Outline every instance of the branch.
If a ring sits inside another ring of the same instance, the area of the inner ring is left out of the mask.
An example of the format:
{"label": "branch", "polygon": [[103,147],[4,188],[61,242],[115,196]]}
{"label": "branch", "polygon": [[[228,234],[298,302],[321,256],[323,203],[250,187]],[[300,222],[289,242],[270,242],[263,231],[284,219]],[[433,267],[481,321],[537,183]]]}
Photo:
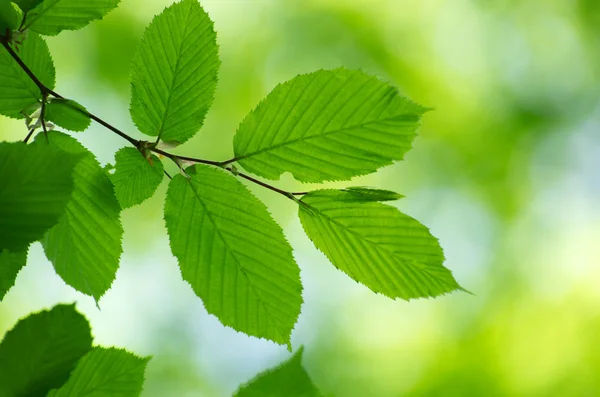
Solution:
{"label": "branch", "polygon": [[[295,196],[305,195],[307,192],[289,192],[275,187],[245,174],[240,173],[232,167],[225,168],[225,166],[239,160],[235,158],[221,162],[202,159],[193,157],[181,156],[167,152],[157,148],[155,143],[154,145],[145,146],[148,150],[166,157],[173,161],[180,167],[182,161],[209,165],[221,167],[229,171],[234,175],[247,180],[260,186],[280,194],[297,202],[300,202]],[[0,41],[4,47],[21,68],[36,85],[39,89],[42,95],[42,109],[41,114],[43,131],[46,133],[46,129],[44,117],[45,104],[48,96],[52,96],[61,99],[65,98],[42,83],[23,61],[10,45],[8,37],[0,35]],[[137,140],[95,115],[81,108],[72,106],[71,108],[90,118],[107,129],[118,135],[129,142],[139,150],[142,148],[144,141]],[[29,139],[34,130],[30,130],[25,142]],[[165,174],[170,178],[172,177],[165,171]]]}

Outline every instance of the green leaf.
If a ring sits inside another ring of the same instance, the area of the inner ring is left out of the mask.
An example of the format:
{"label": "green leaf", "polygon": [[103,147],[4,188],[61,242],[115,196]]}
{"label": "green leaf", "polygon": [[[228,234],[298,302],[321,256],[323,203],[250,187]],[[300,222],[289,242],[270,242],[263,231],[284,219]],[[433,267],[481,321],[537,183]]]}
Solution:
{"label": "green leaf", "polygon": [[361,72],[342,68],[328,71],[321,71],[299,76],[275,88],[242,122],[234,139],[235,157],[246,170],[269,179],[278,179],[284,171],[291,172],[297,180],[304,182],[318,182],[336,180],[347,180],[354,176],[367,174],[402,158],[411,147],[421,116],[427,110],[399,95],[394,87]]}
{"label": "green leaf", "polygon": [[16,253],[5,250],[0,252],[0,301],[4,298],[9,289],[14,285],[17,276],[20,270],[25,266],[27,257],[27,249]]}
{"label": "green leaf", "polygon": [[36,7],[45,0],[13,0],[14,3],[18,5],[21,10],[25,13],[28,12]]}
{"label": "green leaf", "polygon": [[152,196],[162,181],[164,176],[164,170],[162,162],[155,156],[151,154],[151,163],[143,156],[139,150],[129,147],[119,149],[115,156],[116,161],[114,174],[110,175],[110,179],[114,185],[116,195],[122,208],[125,209],[141,203]]}
{"label": "green leaf", "polygon": [[66,381],[78,360],[91,349],[92,339],[89,325],[86,319],[76,311],[74,305],[57,305],[52,309],[33,314],[18,322],[15,327],[6,334],[0,345],[0,396],[45,396],[50,389],[59,387]]}
{"label": "green leaf", "polygon": [[7,249],[13,252],[17,252],[25,250],[29,244],[42,238],[45,232],[56,224],[64,213],[73,191],[73,174],[80,157],[75,155],[71,155],[55,147],[43,147],[39,145],[27,145],[20,142],[15,143],[1,142],[0,147],[0,203],[0,251]]}
{"label": "green leaf", "polygon": [[414,219],[402,213],[393,207],[376,202],[348,200],[348,192],[332,190],[318,190],[303,197],[300,207],[299,216],[305,231],[318,249],[325,253],[334,265],[356,281],[365,285],[375,292],[383,294],[391,298],[409,299],[423,297],[433,297],[461,289],[449,270],[443,266],[444,256],[437,239],[431,235],[427,228]]}
{"label": "green leaf", "polygon": [[117,397],[136,397],[141,394],[145,368],[149,358],[141,358],[121,349],[95,347],[80,360],[68,381],[59,390],[52,390],[47,397],[67,397],[76,396],[83,397],[88,396],[100,397],[104,396]]}
{"label": "green leaf", "polygon": [[87,111],[83,106],[72,100],[54,98],[46,105],[45,112],[45,117],[47,121],[51,121],[58,126],[71,131],[79,132],[84,131],[90,126],[91,122],[90,118],[86,115]]}
{"label": "green leaf", "polygon": [[58,34],[64,30],[76,30],[85,26],[94,20],[101,19],[112,10],[116,8],[120,0],[45,0],[27,14],[26,22],[24,28],[29,29],[40,34],[53,36]]}
{"label": "green leaf", "polygon": [[[21,112],[41,102],[41,93],[37,86],[3,47],[0,53],[0,114],[10,117],[19,119],[24,117]],[[47,88],[53,89],[55,84],[55,71],[52,59],[46,42],[37,34],[30,32],[22,44],[16,52],[23,61]]]}
{"label": "green leaf", "polygon": [[303,349],[302,346],[291,358],[277,367],[259,374],[256,378],[252,379],[248,384],[244,385],[235,393],[234,397],[279,397],[283,396],[292,397],[321,397],[322,395],[312,382],[309,376],[301,365]]}
{"label": "green leaf", "polygon": [[[122,252],[121,242],[123,231],[120,221],[120,207],[114,192],[113,185],[93,155],[74,138],[59,132],[51,131],[48,135],[51,144],[67,152],[82,155],[83,159],[76,166],[74,172],[74,190],[70,201],[62,218],[45,236],[42,242],[46,255],[53,265],[56,271],[66,283],[81,292],[94,297],[96,301],[109,289],[119,266],[119,259]],[[46,146],[44,136],[39,134],[35,144]]]}
{"label": "green leaf", "polygon": [[0,35],[6,35],[7,31],[11,31],[17,29],[19,24],[18,20],[18,16],[14,8],[9,0],[0,0]]}
{"label": "green leaf", "polygon": [[341,194],[338,200],[341,200],[357,202],[389,201],[394,201],[403,198],[404,196],[395,192],[387,190],[380,189],[376,189],[364,187],[350,187],[342,190],[345,194]]}
{"label": "green leaf", "polygon": [[184,142],[191,138],[201,127],[207,112],[212,103],[217,80],[218,68],[220,64],[215,34],[212,22],[196,0],[184,0],[167,8],[155,18],[146,30],[132,62],[131,77],[132,81],[131,116],[140,131],[151,136],[157,136],[166,141]]}
{"label": "green leaf", "polygon": [[292,250],[279,225],[274,222],[264,205],[255,197],[234,177],[222,170],[202,165],[197,165],[187,169],[189,179],[181,175],[175,176],[170,183],[165,208],[165,218],[172,251],[179,261],[183,278],[190,283],[196,294],[202,298],[208,312],[217,316],[222,323],[246,334],[271,340],[289,346],[290,335],[299,314],[302,301],[299,269],[292,256]]}

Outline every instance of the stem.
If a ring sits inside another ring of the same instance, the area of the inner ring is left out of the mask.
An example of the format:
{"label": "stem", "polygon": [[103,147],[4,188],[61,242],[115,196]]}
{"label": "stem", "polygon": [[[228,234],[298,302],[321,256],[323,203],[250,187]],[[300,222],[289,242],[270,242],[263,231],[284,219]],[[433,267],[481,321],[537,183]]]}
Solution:
{"label": "stem", "polygon": [[33,134],[33,133],[35,130],[35,129],[33,126],[31,129],[30,127],[28,134],[25,138],[23,142],[26,143],[27,143]]}
{"label": "stem", "polygon": [[[172,160],[179,166],[181,161],[185,161],[221,167],[229,171],[233,174],[265,188],[278,193],[300,204],[300,200],[295,197],[304,195],[308,192],[289,192],[275,187],[245,174],[240,173],[230,167],[226,169],[224,166],[235,162],[240,158],[236,157],[226,161],[220,162],[191,157],[181,156],[164,151],[154,146],[147,146],[150,151],[164,156]],[[44,132],[47,138],[47,129],[45,123],[45,109],[47,97],[51,95],[56,98],[66,99],[56,92],[44,85],[28,67],[10,45],[6,36],[0,36],[0,42],[20,67],[36,85],[39,89],[42,95],[41,121]],[[134,146],[139,149],[143,141],[137,140],[95,115],[83,109],[72,106],[72,108],[78,111],[119,136],[126,140]],[[32,128],[24,141],[27,142],[33,133]],[[164,171],[165,175],[171,179],[173,179],[168,172]]]}

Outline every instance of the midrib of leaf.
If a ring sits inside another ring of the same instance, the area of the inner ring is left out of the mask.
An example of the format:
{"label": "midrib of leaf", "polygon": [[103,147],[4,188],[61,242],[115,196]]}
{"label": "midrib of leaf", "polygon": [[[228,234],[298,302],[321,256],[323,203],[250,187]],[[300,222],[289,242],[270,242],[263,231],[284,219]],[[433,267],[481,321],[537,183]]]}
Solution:
{"label": "midrib of leaf", "polygon": [[[236,263],[238,268],[248,283],[249,287],[257,297],[261,305],[267,314],[271,312],[265,304],[262,294],[259,294],[255,288],[254,284],[248,276],[245,269],[241,264],[237,256],[238,253],[230,247],[216,223],[207,207],[194,188],[191,181],[188,178],[187,182],[194,195],[205,211],[207,217],[213,226],[217,235],[230,252]],[[285,333],[282,334],[279,326],[268,317],[267,321],[271,323],[278,332],[280,338],[285,339]],[[225,292],[223,287],[221,289],[222,294]],[[190,235],[188,232],[188,239]]]}
{"label": "midrib of leaf", "polygon": [[[431,277],[439,282],[444,282],[434,275],[429,272],[428,266],[422,266],[419,261],[412,260],[412,259],[403,257],[403,255],[393,251],[375,242],[371,241],[368,237],[358,233],[325,214],[325,213],[310,205],[306,204],[308,206],[314,211],[319,213],[324,218],[325,218],[332,223],[338,226],[359,241],[362,241],[368,244],[369,246],[374,247],[373,251],[379,255],[382,250],[393,258],[402,258],[408,267],[426,272]],[[420,279],[419,272],[414,270],[410,272],[418,278]],[[389,277],[389,275],[385,266],[381,267]],[[332,229],[338,237],[338,233],[333,227]],[[379,277],[374,273],[375,278]],[[344,239],[339,239],[340,241],[344,241]],[[411,287],[407,284],[406,284],[409,288]],[[362,252],[360,254],[362,258]]]}
{"label": "midrib of leaf", "polygon": [[[170,104],[173,94],[173,89],[178,71],[180,62],[182,57],[181,55],[184,43],[186,38],[187,38],[189,25],[190,16],[192,15],[191,10],[191,6],[188,7],[183,35],[180,42],[179,49],[176,54],[177,58],[175,67],[172,72],[173,76],[169,85],[168,95],[165,106],[165,113],[162,118],[157,138],[157,142],[160,139],[164,130],[165,121],[167,120],[170,112]],[[161,45],[165,54],[167,54],[164,44],[162,40],[160,40]]]}

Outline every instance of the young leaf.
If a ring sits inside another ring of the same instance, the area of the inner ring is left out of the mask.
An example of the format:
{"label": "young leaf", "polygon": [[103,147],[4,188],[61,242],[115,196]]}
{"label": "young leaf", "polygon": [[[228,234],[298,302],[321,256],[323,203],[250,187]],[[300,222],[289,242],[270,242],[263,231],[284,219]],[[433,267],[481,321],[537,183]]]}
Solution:
{"label": "young leaf", "polygon": [[398,200],[404,197],[404,196],[395,192],[387,190],[380,189],[376,189],[364,187],[351,187],[341,190],[346,194],[340,194],[338,200],[352,201],[357,202],[389,201],[393,201]]}
{"label": "young leaf", "polygon": [[242,122],[234,138],[235,157],[246,170],[269,179],[278,179],[283,172],[291,172],[297,180],[304,182],[318,182],[336,180],[347,180],[354,176],[368,174],[403,157],[410,148],[422,114],[427,110],[399,95],[395,88],[373,77],[360,72],[340,68],[301,75],[276,87]]}
{"label": "young leaf", "polygon": [[52,309],[33,314],[19,321],[14,328],[5,335],[0,345],[0,396],[45,396],[50,389],[59,387],[66,381],[78,360],[91,349],[92,339],[88,322],[81,314],[76,311],[74,305],[57,305]]}
{"label": "young leaf", "polygon": [[165,141],[175,141],[182,143],[191,138],[201,127],[205,116],[212,103],[217,80],[217,74],[219,65],[218,50],[212,22],[196,0],[184,0],[167,8],[153,20],[145,32],[141,42],[133,59],[131,72],[132,92],[130,112],[133,120],[140,131],[151,136],[158,136]]}
{"label": "young leaf", "polygon": [[59,390],[52,390],[47,397],[95,396],[128,397],[136,397],[141,394],[145,368],[149,358],[141,358],[121,349],[95,347],[80,360],[67,382]]}
{"label": "young leaf", "polygon": [[[0,48],[0,114],[10,117],[19,119],[25,117],[20,113],[41,101],[41,91],[4,48]],[[52,59],[46,42],[35,33],[29,32],[23,43],[19,47],[19,51],[15,50],[23,61],[39,79],[43,83],[49,88],[54,88],[55,80],[55,71]]]}
{"label": "young leaf", "polygon": [[112,10],[117,7],[120,0],[45,0],[28,12],[24,28],[45,35],[54,36],[64,30],[76,30],[88,25],[91,21],[101,19]]}
{"label": "young leaf", "polygon": [[90,126],[91,122],[90,118],[85,114],[86,110],[83,106],[72,100],[57,98],[55,98],[46,105],[45,112],[45,117],[47,121],[51,121],[58,126],[71,131],[79,132],[84,131]]}
{"label": "young leaf", "polygon": [[303,351],[302,346],[291,358],[277,367],[262,373],[253,379],[247,384],[242,386],[234,395],[234,397],[278,397],[282,396],[305,397],[321,397],[322,395],[319,390],[315,387],[310,378],[301,364]]}
{"label": "young leaf", "polygon": [[20,270],[25,266],[27,257],[27,249],[16,253],[13,253],[7,250],[0,251],[0,301],[4,298],[9,289],[14,285],[17,276]]}
{"label": "young leaf", "polygon": [[402,213],[395,208],[378,202],[356,201],[348,198],[349,192],[331,190],[318,190],[305,195],[300,206],[299,215],[305,231],[318,249],[325,253],[334,265],[356,281],[365,285],[375,292],[383,294],[391,298],[409,299],[423,297],[433,297],[461,289],[449,270],[443,266],[444,256],[437,239],[431,235],[428,229],[412,218]]}
{"label": "young leaf", "polygon": [[177,257],[184,279],[189,282],[197,295],[202,298],[208,312],[217,316],[222,323],[246,334],[271,340],[289,346],[291,332],[299,314],[302,301],[299,269],[292,256],[292,250],[279,225],[274,222],[264,205],[255,197],[233,176],[222,170],[202,165],[197,165],[186,169],[189,179],[181,175],[175,176],[169,186],[165,208],[165,218],[173,254]]}
{"label": "young leaf", "polygon": [[14,30],[18,28],[18,17],[16,12],[14,8],[9,0],[0,0],[0,35],[5,35],[7,30],[10,31]]}
{"label": "young leaf", "polygon": [[25,144],[20,142],[15,143],[1,142],[0,150],[0,251],[7,249],[13,252],[17,252],[25,250],[29,244],[41,238],[45,232],[56,224],[64,213],[73,191],[73,172],[81,157],[64,152],[56,147],[46,147]]}
{"label": "young leaf", "polygon": [[38,6],[38,5],[44,1],[45,0],[13,0],[14,3],[18,5],[21,10],[25,13],[26,13]]}
{"label": "young leaf", "polygon": [[164,171],[162,162],[154,155],[151,156],[152,164],[143,156],[139,150],[130,147],[126,147],[119,150],[115,156],[116,161],[114,174],[109,176],[115,188],[116,195],[122,208],[125,209],[141,203],[152,196],[160,184],[164,176]]}
{"label": "young leaf", "polygon": [[[56,226],[49,230],[42,241],[45,252],[57,272],[65,282],[82,293],[93,296],[96,301],[109,289],[119,266],[119,259],[122,252],[121,242],[123,231],[120,221],[120,208],[111,182],[93,155],[74,138],[59,132],[51,131],[48,135],[50,146],[56,146],[67,152],[82,155],[82,159],[74,169],[74,188],[72,196],[65,213]],[[41,133],[34,144],[46,147],[45,139]]]}

